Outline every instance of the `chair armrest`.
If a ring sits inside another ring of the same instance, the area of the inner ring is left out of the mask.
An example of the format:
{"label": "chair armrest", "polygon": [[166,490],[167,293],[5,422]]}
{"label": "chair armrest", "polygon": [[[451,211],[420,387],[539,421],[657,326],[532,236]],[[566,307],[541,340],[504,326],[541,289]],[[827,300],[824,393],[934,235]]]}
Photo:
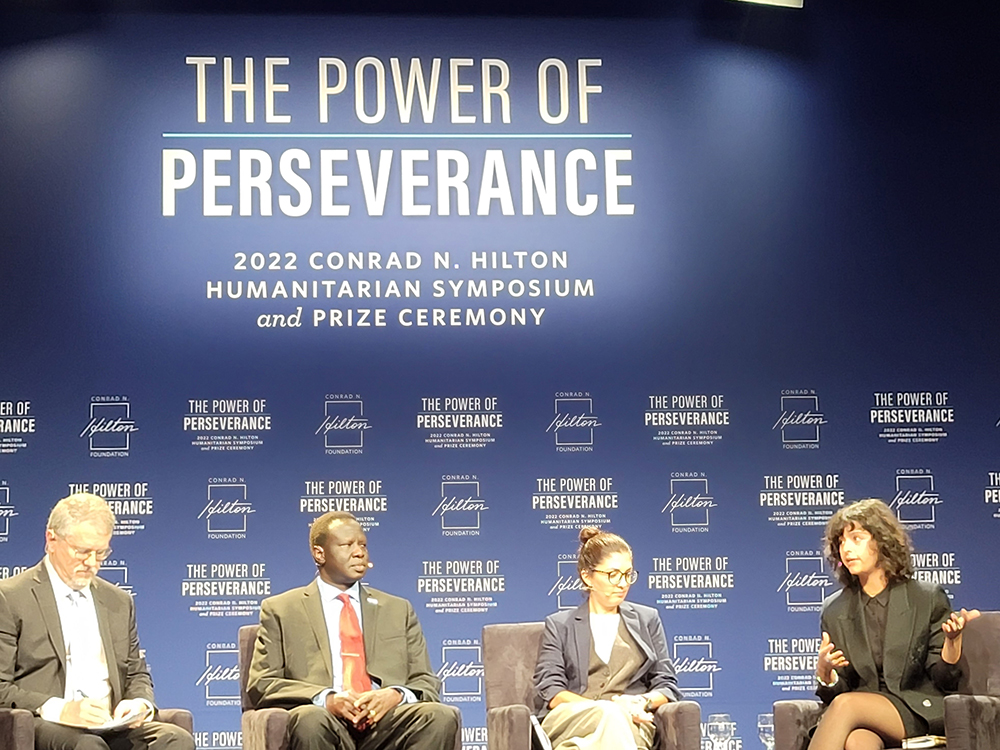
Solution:
{"label": "chair armrest", "polygon": [[486,717],[487,737],[489,750],[531,750],[531,734],[532,730],[530,721],[531,711],[522,703],[488,709]]}
{"label": "chair armrest", "polygon": [[25,709],[17,709],[1,708],[0,713],[0,747],[12,750],[34,750],[34,718],[33,713]]}
{"label": "chair armrest", "polygon": [[446,706],[455,713],[457,722],[458,730],[456,733],[455,740],[454,750],[462,750],[462,717],[460,709],[452,705]]}
{"label": "chair armrest", "polygon": [[948,750],[993,750],[1000,747],[1000,697],[977,695],[947,695],[944,700],[945,722]]}
{"label": "chair armrest", "polygon": [[804,750],[808,742],[809,736],[809,730],[817,724],[823,710],[823,704],[813,700],[786,700],[773,703],[775,739],[775,750]]}
{"label": "chair armrest", "polygon": [[288,750],[289,741],[288,732],[289,713],[286,709],[278,708],[249,709],[243,712],[241,721],[243,750]]}
{"label": "chair armrest", "polygon": [[157,710],[156,720],[172,724],[186,730],[188,733],[193,734],[193,716],[190,710],[175,708],[166,708]]}
{"label": "chair armrest", "polygon": [[658,750],[699,750],[701,746],[700,705],[694,701],[682,701],[665,703],[658,708],[653,716],[658,735],[657,746]]}

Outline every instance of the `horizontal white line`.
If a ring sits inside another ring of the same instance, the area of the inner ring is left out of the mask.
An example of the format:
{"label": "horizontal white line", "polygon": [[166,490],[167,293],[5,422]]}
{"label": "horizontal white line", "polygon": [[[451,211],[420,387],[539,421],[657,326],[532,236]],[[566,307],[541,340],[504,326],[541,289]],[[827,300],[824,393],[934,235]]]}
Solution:
{"label": "horizontal white line", "polygon": [[363,497],[375,499],[379,499],[387,497],[386,495],[356,493],[354,494],[325,494],[305,495],[299,496],[303,499],[312,499],[329,498],[333,499],[338,498],[346,498]]}
{"label": "horizontal white line", "polygon": [[442,139],[621,139],[630,139],[633,135],[622,133],[566,133],[562,134],[542,133],[521,133],[517,134],[505,133],[292,133],[194,133],[172,132],[162,134],[162,138],[183,139],[251,139],[255,138],[268,139]]}

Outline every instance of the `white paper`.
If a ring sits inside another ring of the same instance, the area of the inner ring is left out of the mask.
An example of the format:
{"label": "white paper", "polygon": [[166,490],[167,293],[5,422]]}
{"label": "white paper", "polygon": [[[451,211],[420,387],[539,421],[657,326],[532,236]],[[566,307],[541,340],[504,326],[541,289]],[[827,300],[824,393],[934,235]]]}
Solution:
{"label": "white paper", "polygon": [[138,719],[145,713],[146,709],[143,705],[133,709],[122,717],[112,719],[100,726],[88,728],[88,732],[103,733],[125,728]]}

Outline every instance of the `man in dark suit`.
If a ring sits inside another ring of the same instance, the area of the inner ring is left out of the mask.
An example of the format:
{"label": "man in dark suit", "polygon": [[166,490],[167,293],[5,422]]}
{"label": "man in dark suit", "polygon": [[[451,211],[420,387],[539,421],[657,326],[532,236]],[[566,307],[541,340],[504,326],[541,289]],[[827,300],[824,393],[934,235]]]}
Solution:
{"label": "man in dark suit", "polygon": [[[96,577],[101,564],[111,551],[109,546],[115,518],[103,498],[81,493],[60,500],[51,512],[46,529],[45,557],[38,565],[0,583],[0,707],[21,708],[35,712],[35,750],[194,750],[194,738],[182,729],[150,720],[155,712],[151,678],[139,648],[133,600],[128,593]],[[127,720],[122,728],[95,733],[93,729],[113,720]]]}
{"label": "man in dark suit", "polygon": [[310,545],[319,576],[310,584],[272,597],[262,603],[258,636],[248,675],[248,694],[258,708],[277,706],[290,709],[289,732],[291,750],[377,750],[381,748],[406,748],[410,750],[441,750],[453,748],[459,724],[456,710],[438,703],[439,678],[431,671],[425,640],[412,606],[407,600],[361,585],[361,579],[370,567],[365,531],[350,513],[330,512],[315,520],[310,531]]}

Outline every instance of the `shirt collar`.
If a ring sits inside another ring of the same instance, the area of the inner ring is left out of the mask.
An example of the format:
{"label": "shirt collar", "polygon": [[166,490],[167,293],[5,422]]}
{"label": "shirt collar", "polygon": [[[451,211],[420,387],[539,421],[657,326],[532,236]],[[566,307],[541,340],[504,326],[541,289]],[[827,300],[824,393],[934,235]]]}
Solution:
{"label": "shirt collar", "polygon": [[330,602],[336,599],[341,594],[346,593],[355,604],[360,605],[360,598],[361,588],[360,581],[356,582],[350,587],[344,591],[326,582],[318,575],[316,579],[322,600]]}
{"label": "shirt collar", "polygon": [[864,604],[867,606],[873,603],[878,606],[884,608],[888,606],[890,595],[890,587],[886,586],[883,590],[873,597],[869,596],[865,594]]}
{"label": "shirt collar", "polygon": [[53,590],[54,595],[57,600],[65,599],[75,592],[77,592],[87,599],[92,599],[92,594],[89,586],[81,590],[74,589],[64,582],[54,568],[47,554],[43,559]]}

